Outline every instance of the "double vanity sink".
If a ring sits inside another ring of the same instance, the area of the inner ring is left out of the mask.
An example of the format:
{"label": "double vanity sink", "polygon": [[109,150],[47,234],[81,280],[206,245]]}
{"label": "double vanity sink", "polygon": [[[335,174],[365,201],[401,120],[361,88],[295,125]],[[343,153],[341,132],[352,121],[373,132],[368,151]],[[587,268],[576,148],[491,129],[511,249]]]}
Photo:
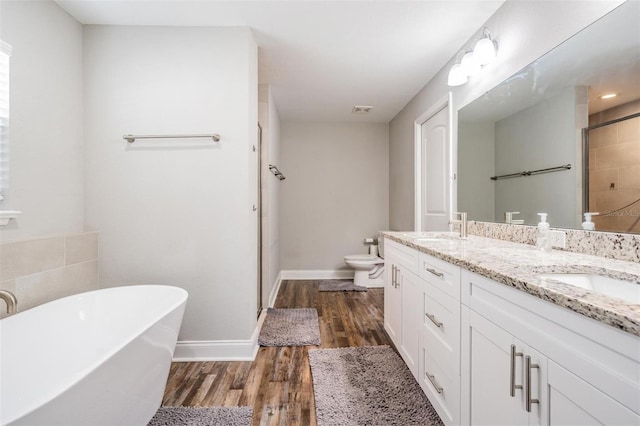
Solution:
{"label": "double vanity sink", "polygon": [[534,246],[471,235],[461,239],[457,233],[384,232],[385,271],[384,314],[385,330],[445,425],[508,424],[548,425],[585,424],[587,418],[602,424],[640,425],[640,264],[559,250],[539,251]]}
{"label": "double vanity sink", "polygon": [[533,295],[633,334],[640,336],[640,264],[593,256],[556,250],[545,252],[528,245],[470,235],[463,239],[455,232],[387,232],[384,237],[399,243]]}
{"label": "double vanity sink", "polygon": [[[586,290],[590,292],[595,293],[622,300],[629,303],[640,305],[640,276],[628,274],[622,274],[613,270],[601,270],[597,272],[589,272],[593,268],[588,266],[572,265],[574,269],[582,272],[567,272],[547,273],[538,275],[539,279],[546,283],[557,284],[566,284]],[[457,241],[462,244],[465,240],[454,234],[436,234],[432,236],[424,236],[412,238],[412,241],[417,244],[421,244],[439,242],[448,242]]]}

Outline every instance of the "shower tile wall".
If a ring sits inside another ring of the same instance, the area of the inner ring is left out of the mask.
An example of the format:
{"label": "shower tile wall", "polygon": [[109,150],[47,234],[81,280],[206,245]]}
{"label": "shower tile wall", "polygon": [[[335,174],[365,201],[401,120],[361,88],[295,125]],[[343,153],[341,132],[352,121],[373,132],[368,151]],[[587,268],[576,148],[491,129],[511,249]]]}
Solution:
{"label": "shower tile wall", "polygon": [[[5,243],[0,244],[0,288],[13,292],[18,300],[18,310],[22,311],[49,301],[69,295],[99,288],[98,263],[98,232],[86,233]],[[0,317],[7,315],[4,305],[0,300]]]}
{"label": "shower tile wall", "polygon": [[622,232],[640,232],[640,203],[623,208],[636,200],[640,199],[640,117],[631,119],[595,129],[589,132],[589,167],[590,171],[589,186],[589,210],[602,213],[594,221],[598,230],[602,230]]}

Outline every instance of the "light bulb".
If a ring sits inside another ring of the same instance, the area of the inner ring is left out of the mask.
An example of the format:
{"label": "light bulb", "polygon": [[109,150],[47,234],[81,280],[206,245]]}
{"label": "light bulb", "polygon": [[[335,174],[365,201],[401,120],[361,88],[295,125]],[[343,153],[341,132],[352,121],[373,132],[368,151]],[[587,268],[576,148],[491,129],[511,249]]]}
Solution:
{"label": "light bulb", "polygon": [[477,62],[479,66],[484,66],[490,63],[495,59],[496,55],[496,51],[494,43],[489,37],[485,37],[477,42],[473,52],[475,61]]}
{"label": "light bulb", "polygon": [[472,51],[468,51],[463,57],[461,61],[461,66],[464,73],[468,76],[473,76],[477,74],[480,70],[480,64],[476,60]]}
{"label": "light bulb", "polygon": [[448,86],[459,86],[465,84],[467,81],[467,76],[463,70],[461,64],[454,64],[450,70],[448,77]]}

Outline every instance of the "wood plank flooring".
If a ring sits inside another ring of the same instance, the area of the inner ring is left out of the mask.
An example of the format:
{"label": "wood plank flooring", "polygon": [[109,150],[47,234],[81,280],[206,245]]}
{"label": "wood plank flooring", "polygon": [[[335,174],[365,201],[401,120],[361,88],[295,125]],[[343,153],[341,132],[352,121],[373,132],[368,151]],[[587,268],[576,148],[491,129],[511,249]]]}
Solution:
{"label": "wood plank flooring", "polygon": [[[254,410],[252,425],[316,425],[314,398],[308,355],[308,349],[316,346],[299,347],[261,347],[254,362],[185,362],[172,364],[162,405],[175,406],[252,406]],[[282,282],[274,308],[316,308],[318,312],[322,348],[357,346],[392,345],[383,327],[383,289],[370,289],[366,292],[318,292],[319,281],[287,280]]]}

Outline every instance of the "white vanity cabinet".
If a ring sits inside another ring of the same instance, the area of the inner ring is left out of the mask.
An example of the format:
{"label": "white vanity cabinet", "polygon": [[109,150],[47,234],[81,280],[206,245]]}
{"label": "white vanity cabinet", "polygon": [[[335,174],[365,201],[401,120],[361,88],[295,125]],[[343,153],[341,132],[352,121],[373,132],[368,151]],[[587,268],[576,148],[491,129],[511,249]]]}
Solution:
{"label": "white vanity cabinet", "polygon": [[385,329],[445,425],[609,425],[640,426],[640,338],[570,310],[464,269],[391,240],[385,241],[385,276],[384,323]]}
{"label": "white vanity cabinet", "polygon": [[461,271],[459,267],[420,252],[420,272],[423,283],[420,337],[420,366],[417,378],[422,388],[443,421],[447,425],[459,425],[460,379],[460,280]]}
{"label": "white vanity cabinet", "polygon": [[595,424],[618,425],[640,425],[640,339],[595,321],[472,273],[464,271],[462,276],[461,389],[461,423],[473,425],[584,425]]}
{"label": "white vanity cabinet", "polygon": [[418,335],[420,315],[422,284],[418,275],[419,265],[419,258],[416,250],[394,242],[385,240],[385,285],[384,308],[384,327],[405,362],[416,377],[418,370],[419,340]]}
{"label": "white vanity cabinet", "polygon": [[390,244],[386,241],[385,256],[384,287],[384,328],[387,333],[396,346],[400,339],[401,325],[401,289],[399,285],[399,272],[397,271],[398,263],[395,259],[395,250],[389,248]]}
{"label": "white vanity cabinet", "polygon": [[405,362],[440,416],[447,425],[459,424],[459,391],[460,379],[459,375],[460,310],[459,292],[460,286],[460,268],[456,266],[392,241],[385,240],[385,287],[384,324],[385,328]]}

